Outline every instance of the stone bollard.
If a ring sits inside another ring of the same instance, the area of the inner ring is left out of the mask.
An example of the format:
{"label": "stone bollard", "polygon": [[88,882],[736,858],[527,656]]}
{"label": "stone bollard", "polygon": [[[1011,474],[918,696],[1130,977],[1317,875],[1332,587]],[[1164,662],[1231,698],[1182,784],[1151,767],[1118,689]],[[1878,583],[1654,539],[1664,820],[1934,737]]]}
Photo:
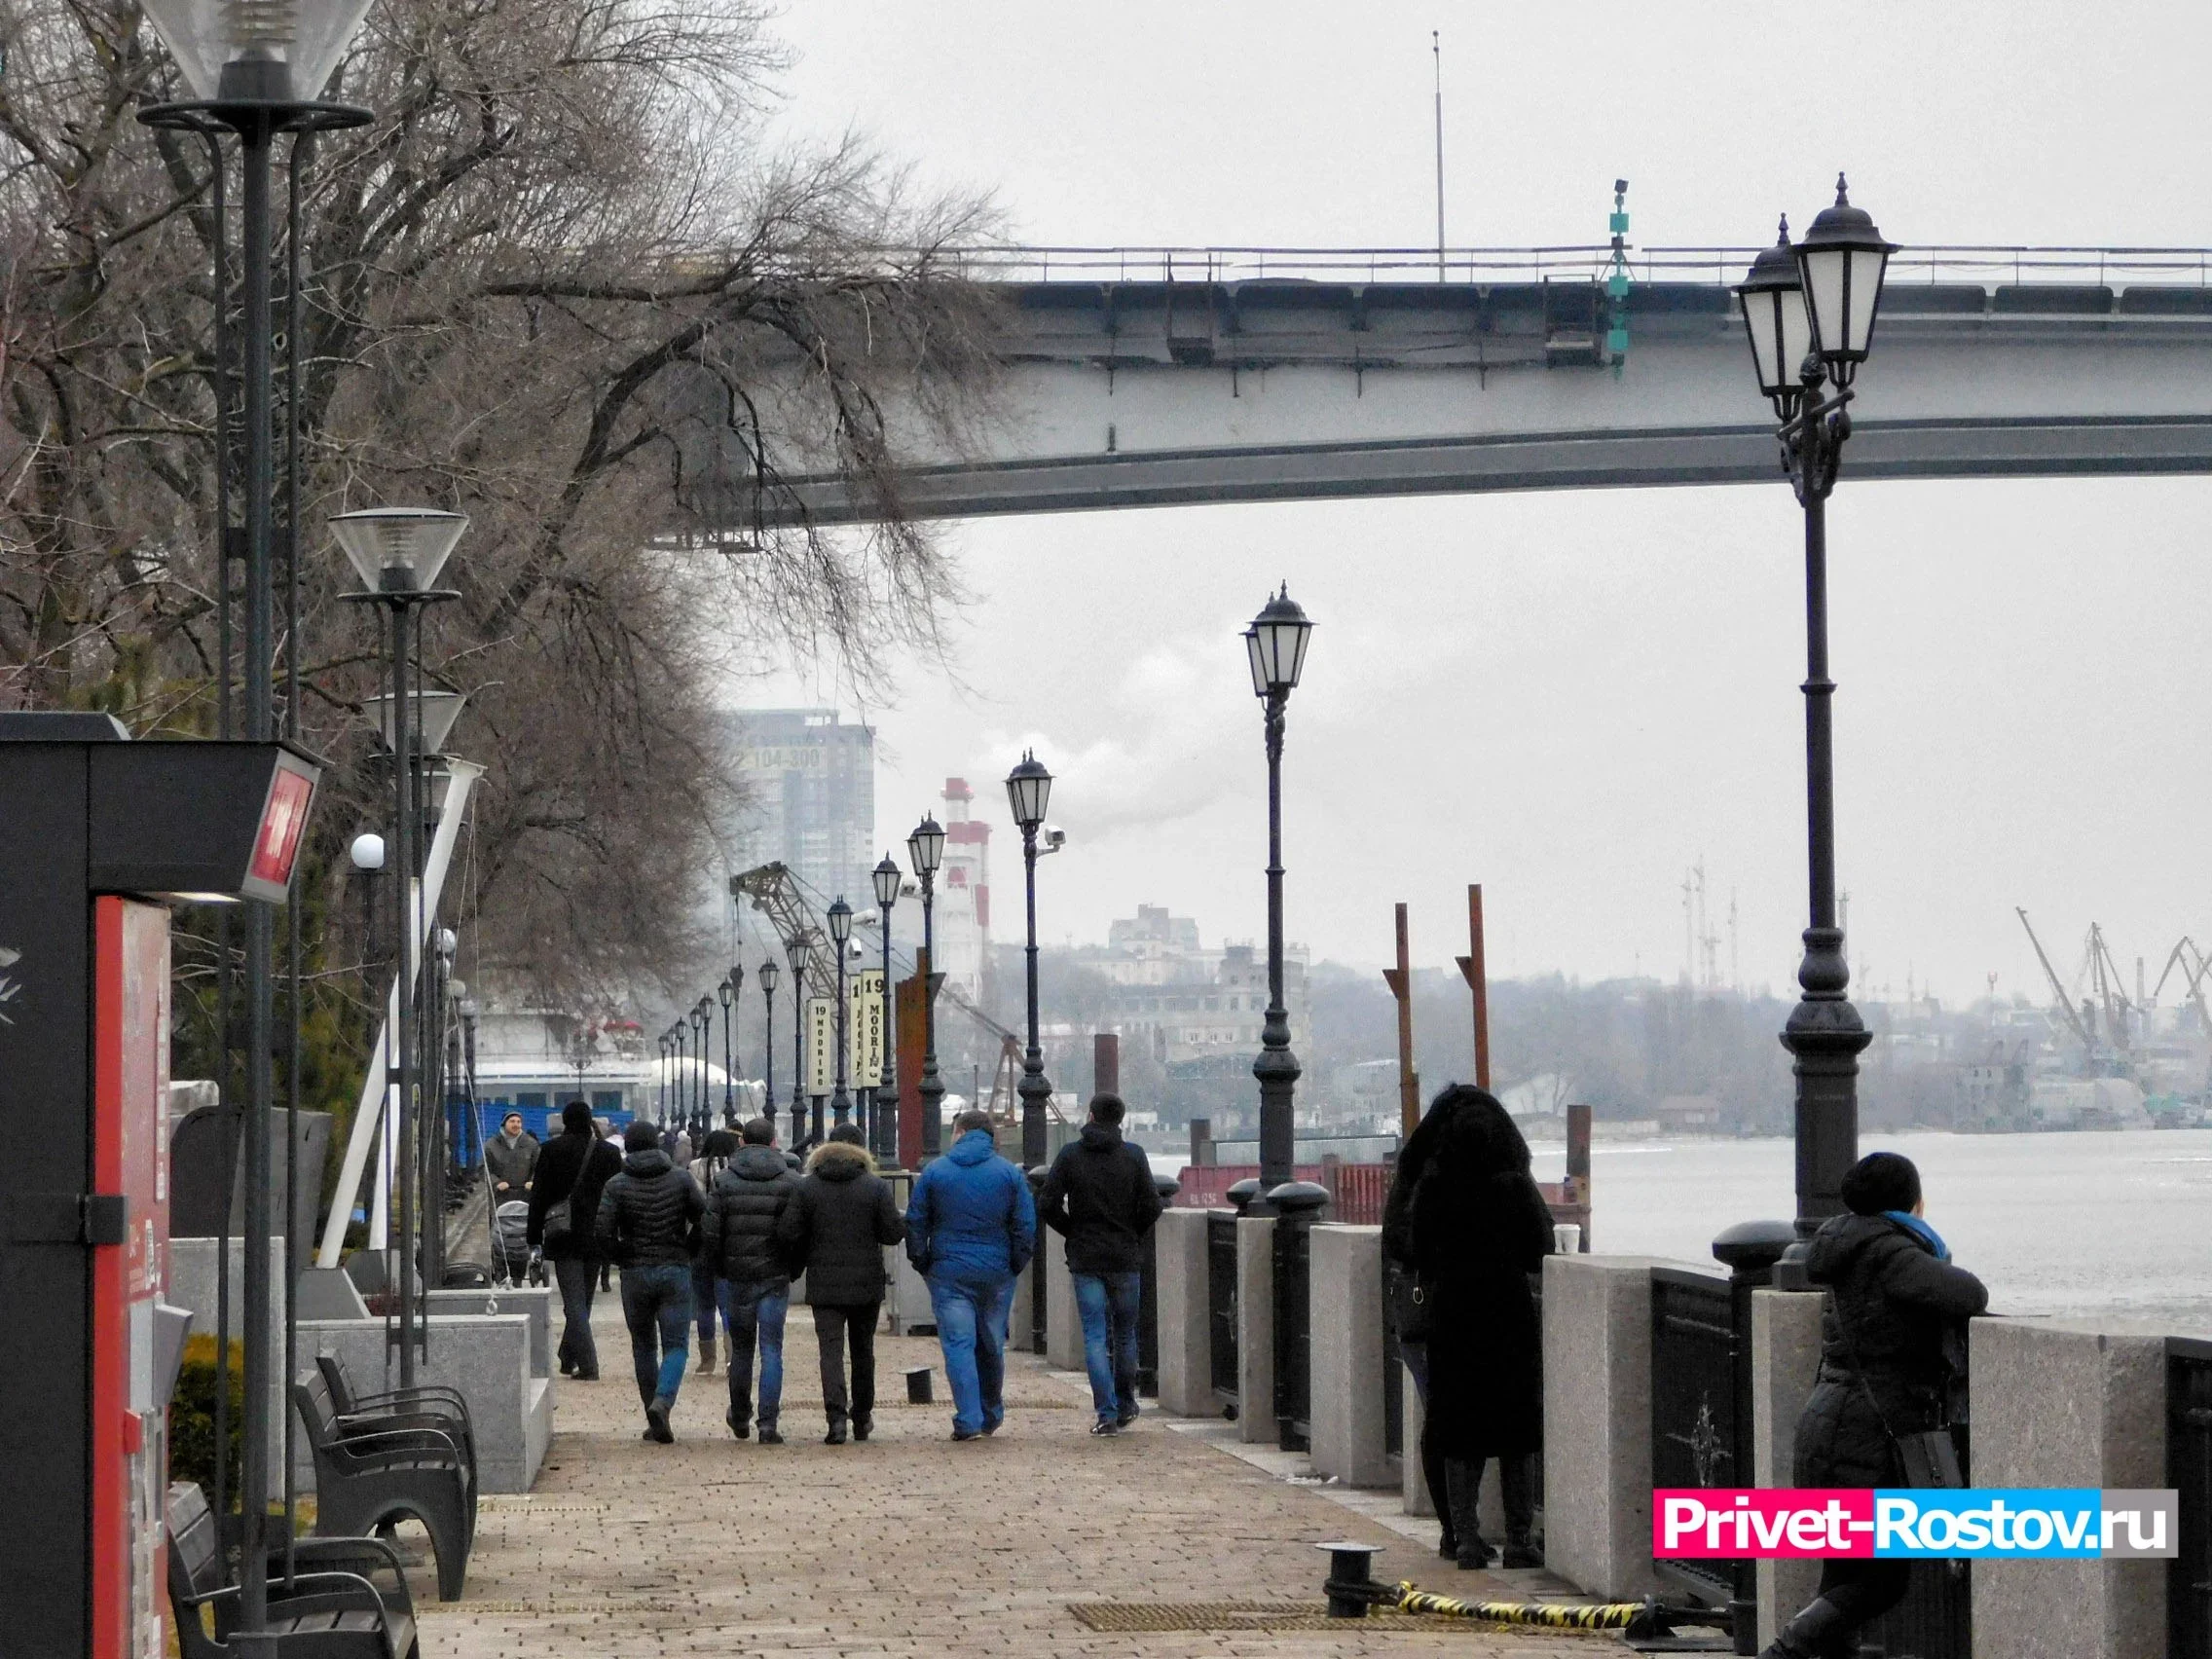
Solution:
{"label": "stone bollard", "polygon": [[1167,1413],[1191,1417],[1218,1417],[1211,1375],[1211,1313],[1207,1247],[1208,1211],[1178,1207],[1164,1212],[1150,1235],[1155,1261],[1160,1403]]}
{"label": "stone bollard", "polygon": [[[1750,1478],[1754,1471],[1754,1411],[1752,1321],[1752,1292],[1772,1285],[1775,1265],[1796,1238],[1795,1228],[1786,1221],[1753,1221],[1733,1225],[1712,1242],[1712,1254],[1730,1270],[1733,1445],[1729,1456],[1729,1472],[1738,1482]],[[1735,1651],[1742,1656],[1758,1652],[1757,1564],[1748,1561],[1737,1564],[1729,1605]]]}
{"label": "stone bollard", "polygon": [[1263,1190],[1258,1177],[1247,1177],[1231,1185],[1223,1195],[1241,1219]]}
{"label": "stone bollard", "polygon": [[[1156,1228],[1147,1230],[1141,1245],[1140,1304],[1138,1329],[1138,1392],[1141,1397],[1159,1397],[1160,1345]],[[1165,1211],[1180,1189],[1180,1182],[1173,1176],[1154,1175],[1154,1185]]]}
{"label": "stone bollard", "polygon": [[[1040,1356],[1047,1354],[1048,1343],[1047,1300],[1046,1294],[1047,1276],[1042,1235],[1047,1231],[1040,1218],[1038,1248],[1030,1270],[1030,1283],[1025,1314],[1018,1309],[1014,1314],[1017,1330],[1019,1320],[1025,1317],[1029,1321],[1029,1350]],[[1041,1210],[1042,1190],[1050,1171],[1047,1165],[1038,1165],[1027,1170],[1026,1175],[1034,1204]]]}
{"label": "stone bollard", "polygon": [[1275,1216],[1272,1242],[1274,1353],[1272,1413],[1276,1423],[1278,1450],[1308,1451],[1310,1437],[1311,1386],[1310,1252],[1312,1228],[1322,1217],[1330,1201],[1328,1191],[1314,1182],[1293,1181],[1274,1186],[1265,1197]]}

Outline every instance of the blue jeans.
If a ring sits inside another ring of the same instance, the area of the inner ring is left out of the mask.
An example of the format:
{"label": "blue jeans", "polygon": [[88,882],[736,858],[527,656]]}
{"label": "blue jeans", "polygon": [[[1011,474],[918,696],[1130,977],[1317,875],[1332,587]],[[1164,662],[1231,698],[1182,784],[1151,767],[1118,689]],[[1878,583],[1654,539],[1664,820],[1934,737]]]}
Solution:
{"label": "blue jeans", "polygon": [[1003,1420],[1004,1353],[1014,1280],[1013,1275],[974,1279],[932,1272],[928,1284],[954,1410],[954,1430],[971,1434],[997,1428]]}
{"label": "blue jeans", "polygon": [[649,1405],[656,1399],[673,1406],[688,1362],[688,1342],[692,1311],[691,1273],[686,1263],[625,1267],[621,1272],[621,1302],[632,1344],[634,1367],[642,1403]]}
{"label": "blue jeans", "polygon": [[1084,1335],[1086,1364],[1098,1420],[1127,1423],[1138,1417],[1138,1328],[1142,1275],[1134,1271],[1100,1274],[1070,1273]]}
{"label": "blue jeans", "polygon": [[756,1335],[759,1351],[758,1425],[765,1431],[778,1427],[783,1368],[783,1346],[789,1305],[789,1283],[776,1286],[756,1281],[718,1280],[719,1302],[728,1336],[727,1373],[731,1419],[740,1423],[752,1421],[754,1414],[752,1395]]}

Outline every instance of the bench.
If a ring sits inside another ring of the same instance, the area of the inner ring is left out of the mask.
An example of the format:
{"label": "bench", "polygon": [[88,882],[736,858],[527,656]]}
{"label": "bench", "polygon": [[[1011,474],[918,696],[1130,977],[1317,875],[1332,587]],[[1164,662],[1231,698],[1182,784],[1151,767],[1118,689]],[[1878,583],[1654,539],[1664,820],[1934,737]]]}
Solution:
{"label": "bench", "polygon": [[317,1354],[316,1367],[327,1389],[342,1431],[347,1434],[393,1429],[421,1429],[447,1435],[465,1460],[469,1474],[472,1506],[477,1487],[477,1461],[472,1419],[465,1400],[458,1390],[438,1384],[426,1384],[364,1393],[355,1389],[343,1357],[325,1349]]}
{"label": "bench", "polygon": [[414,1427],[348,1429],[341,1419],[320,1371],[303,1373],[293,1385],[293,1398],[313,1460],[317,1499],[316,1536],[367,1536],[406,1516],[420,1520],[428,1531],[436,1559],[439,1598],[457,1601],[462,1593],[473,1535],[475,1493],[467,1463],[449,1432]]}
{"label": "bench", "polygon": [[[281,1575],[280,1557],[272,1558],[267,1583],[267,1629],[281,1659],[420,1659],[412,1600],[395,1550],[377,1538],[335,1538],[295,1540],[295,1571],[289,1582]],[[166,1495],[167,1587],[181,1659],[231,1659],[241,1589],[226,1583],[214,1519],[197,1484],[171,1484]],[[381,1589],[374,1577],[387,1571],[391,1586]],[[209,1636],[203,1609],[211,1611],[214,1634]]]}

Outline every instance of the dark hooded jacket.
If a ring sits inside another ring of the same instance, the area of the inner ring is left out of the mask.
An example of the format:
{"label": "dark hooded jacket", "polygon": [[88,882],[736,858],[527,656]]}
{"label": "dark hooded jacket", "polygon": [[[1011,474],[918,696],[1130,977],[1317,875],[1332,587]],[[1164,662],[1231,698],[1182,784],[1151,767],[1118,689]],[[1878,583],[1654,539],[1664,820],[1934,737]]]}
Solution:
{"label": "dark hooded jacket", "polygon": [[658,1148],[626,1155],[620,1172],[608,1181],[601,1199],[594,1235],[599,1256],[624,1268],[688,1264],[695,1253],[697,1230],[706,1202],[696,1183]]}
{"label": "dark hooded jacket", "polygon": [[800,1185],[800,1177],[790,1169],[781,1151],[766,1145],[744,1145],[729,1159],[708,1197],[703,1228],[702,1255],[720,1278],[777,1289],[787,1288],[790,1276],[775,1243],[776,1225]]}
{"label": "dark hooded jacket", "polygon": [[800,1181],[775,1226],[775,1238],[788,1270],[805,1273],[808,1304],[827,1307],[865,1307],[882,1301],[888,1281],[882,1249],[903,1239],[905,1231],[888,1183],[875,1173],[872,1160],[863,1146],[829,1140],[809,1155],[807,1175]]}
{"label": "dark hooded jacket", "polygon": [[1793,1480],[1800,1487],[1881,1487],[1901,1485],[1904,1478],[1891,1437],[1928,1430],[1944,1422],[1962,1322],[1987,1308],[1987,1290],[1973,1274],[1945,1262],[1913,1231],[1887,1217],[1842,1214],[1825,1221],[1809,1246],[1808,1277],[1827,1290],[1820,1372],[1796,1428]]}
{"label": "dark hooded jacket", "polygon": [[571,1228],[562,1239],[544,1247],[545,1256],[553,1260],[593,1258],[595,1249],[595,1225],[605,1186],[622,1166],[622,1156],[613,1146],[599,1139],[586,1115],[581,1129],[572,1125],[546,1142],[537,1161],[535,1182],[529,1197],[527,1241],[534,1246],[544,1245],[545,1213],[555,1204],[571,1200]]}
{"label": "dark hooded jacket", "polygon": [[1047,1226],[1066,1236],[1066,1266],[1071,1272],[1088,1274],[1134,1272],[1143,1270],[1143,1238],[1163,1208],[1143,1149],[1125,1141],[1118,1125],[1087,1123],[1078,1140],[1064,1147],[1052,1164],[1042,1191],[1038,1214]]}

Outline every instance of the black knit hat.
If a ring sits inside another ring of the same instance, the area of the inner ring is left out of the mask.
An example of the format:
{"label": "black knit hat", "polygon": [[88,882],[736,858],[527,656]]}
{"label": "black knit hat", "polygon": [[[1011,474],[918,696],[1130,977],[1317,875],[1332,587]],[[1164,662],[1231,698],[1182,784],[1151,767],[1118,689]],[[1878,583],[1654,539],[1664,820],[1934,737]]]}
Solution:
{"label": "black knit hat", "polygon": [[590,1106],[581,1099],[571,1099],[563,1108],[563,1126],[566,1131],[589,1134],[595,1131]]}
{"label": "black knit hat", "polygon": [[658,1149],[661,1144],[661,1131],[656,1125],[643,1119],[636,1119],[624,1130],[624,1144],[626,1151],[638,1153]]}
{"label": "black knit hat", "polygon": [[1921,1180],[1916,1165],[1905,1156],[1886,1151],[1869,1154],[1853,1166],[1843,1177],[1839,1194],[1852,1213],[1871,1217],[1889,1211],[1911,1211],[1922,1198]]}

